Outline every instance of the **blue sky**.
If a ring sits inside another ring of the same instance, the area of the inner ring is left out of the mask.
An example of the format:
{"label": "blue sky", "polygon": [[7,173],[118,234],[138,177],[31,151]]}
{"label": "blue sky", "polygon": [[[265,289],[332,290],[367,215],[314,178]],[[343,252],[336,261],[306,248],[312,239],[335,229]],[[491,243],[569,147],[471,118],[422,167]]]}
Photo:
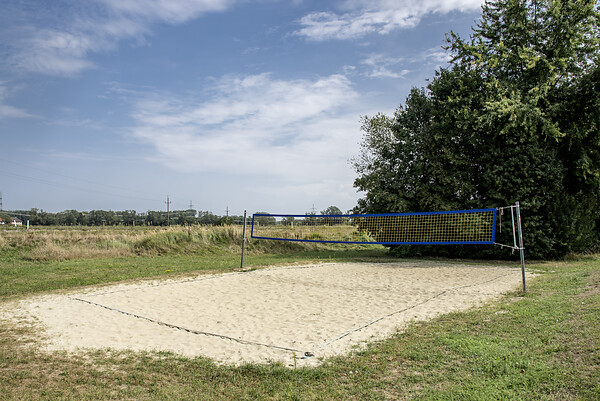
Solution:
{"label": "blue sky", "polygon": [[445,33],[453,30],[466,38],[479,16],[482,0],[334,0],[330,1],[284,0],[0,0],[0,190],[5,210],[37,208],[55,212],[65,210],[165,210],[166,195],[170,195],[172,209],[196,208],[220,214],[265,211],[276,213],[304,213],[314,207],[318,212],[333,204],[344,211],[353,208],[361,195],[352,187],[356,175],[348,161],[359,153],[361,115],[390,114],[404,101],[411,87],[422,87],[448,59],[442,48]]}

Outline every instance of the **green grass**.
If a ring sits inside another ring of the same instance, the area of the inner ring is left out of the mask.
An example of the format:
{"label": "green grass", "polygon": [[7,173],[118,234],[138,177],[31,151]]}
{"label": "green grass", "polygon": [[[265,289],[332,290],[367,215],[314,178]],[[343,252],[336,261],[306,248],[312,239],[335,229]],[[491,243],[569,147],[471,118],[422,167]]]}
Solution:
{"label": "green grass", "polygon": [[[18,260],[14,258],[0,257],[0,301],[4,299],[47,291],[136,279],[155,278],[171,278],[176,276],[233,271],[240,268],[240,255],[222,252],[218,252],[207,255],[167,255],[108,258],[100,258],[45,262],[37,262]],[[313,251],[265,254],[266,253],[250,254],[245,257],[245,266],[259,267],[277,264],[293,263],[303,261],[338,261],[363,259],[368,260],[384,256],[384,250],[376,249],[368,251],[331,249]]]}
{"label": "green grass", "polygon": [[[212,227],[132,228],[112,227],[108,228],[39,229],[29,232],[24,230],[4,232],[0,237],[0,300],[40,292],[143,278],[170,277],[187,274],[209,273],[232,271],[240,268],[241,241],[241,229],[237,227]],[[379,246],[350,247],[339,245],[306,244],[248,239],[245,265],[262,266],[303,261],[324,261],[355,260],[359,258],[385,258],[385,249]]]}
{"label": "green grass", "polygon": [[[32,333],[14,323],[0,321],[0,399],[45,400],[123,400],[338,400],[342,399],[497,400],[599,400],[600,393],[600,257],[590,256],[567,261],[530,264],[540,275],[529,282],[527,295],[515,292],[481,308],[446,315],[428,322],[416,323],[389,339],[373,344],[364,351],[328,360],[317,368],[290,368],[278,364],[233,366],[218,366],[206,358],[186,358],[168,353],[140,353],[105,350],[73,355],[60,352],[45,352],[26,340]],[[238,267],[239,256],[225,246],[214,248],[215,253],[144,255],[115,258],[70,259],[59,261],[23,261],[21,250],[16,248],[0,254],[0,275],[2,296],[5,300],[65,288],[146,277],[196,274],[202,271],[227,271]],[[315,260],[376,260],[387,257],[378,249],[344,248],[272,249],[268,251],[255,243],[246,263],[254,266]]]}

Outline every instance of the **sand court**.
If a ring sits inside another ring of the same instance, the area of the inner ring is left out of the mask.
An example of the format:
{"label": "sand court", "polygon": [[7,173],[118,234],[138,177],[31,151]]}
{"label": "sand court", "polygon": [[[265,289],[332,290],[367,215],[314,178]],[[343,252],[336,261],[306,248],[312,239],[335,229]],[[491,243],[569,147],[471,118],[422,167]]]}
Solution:
{"label": "sand court", "polygon": [[343,354],[366,342],[390,336],[411,320],[425,320],[443,313],[466,309],[490,300],[507,291],[519,289],[521,285],[520,269],[513,267],[438,263],[429,261],[387,263],[334,263],[281,267],[215,275],[202,275],[195,278],[122,284],[56,295],[47,295],[19,301],[8,307],[3,315],[39,326],[44,347],[50,350],[77,350],[101,348],[160,351],[169,351],[188,356],[207,356],[220,363],[232,363],[281,361],[286,364],[309,365],[319,364],[323,357]]}

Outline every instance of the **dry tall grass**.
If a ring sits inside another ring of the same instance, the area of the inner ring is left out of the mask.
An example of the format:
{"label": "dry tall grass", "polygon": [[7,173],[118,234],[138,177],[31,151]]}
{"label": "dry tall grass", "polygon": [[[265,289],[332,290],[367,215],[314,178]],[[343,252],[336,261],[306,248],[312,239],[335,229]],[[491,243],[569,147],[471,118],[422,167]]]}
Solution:
{"label": "dry tall grass", "polygon": [[139,255],[156,255],[174,252],[185,253],[208,251],[214,251],[216,247],[225,248],[240,247],[242,239],[242,228],[235,226],[198,226],[178,227],[112,227],[108,228],[94,227],[45,228],[9,230],[0,232],[0,251],[9,251],[18,252],[23,259],[41,261],[51,261],[87,258],[112,257],[123,257]]}

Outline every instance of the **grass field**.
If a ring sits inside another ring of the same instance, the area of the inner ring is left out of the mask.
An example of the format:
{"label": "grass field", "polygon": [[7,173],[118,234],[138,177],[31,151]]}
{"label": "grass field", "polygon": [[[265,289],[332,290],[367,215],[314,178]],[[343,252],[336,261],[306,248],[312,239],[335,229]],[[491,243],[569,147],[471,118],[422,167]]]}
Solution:
{"label": "grass field", "polygon": [[[528,264],[539,276],[529,282],[527,294],[511,293],[496,302],[468,312],[450,314],[425,323],[413,324],[405,331],[353,355],[328,360],[321,367],[296,369],[275,364],[266,365],[220,366],[205,358],[190,359],[167,353],[140,353],[105,350],[76,355],[43,352],[27,339],[32,333],[12,322],[0,321],[0,399],[44,400],[129,399],[141,400],[216,399],[330,400],[351,399],[498,400],[600,400],[600,256],[582,256],[566,261]],[[227,272],[239,268],[240,230],[234,227],[202,228],[203,227],[158,229],[61,229],[0,232],[0,303],[28,296],[70,288],[152,277],[175,277],[202,272]],[[253,267],[320,260],[383,260],[388,257],[384,249],[373,246],[354,247],[311,244],[293,244],[270,241],[249,241],[247,265]]]}

